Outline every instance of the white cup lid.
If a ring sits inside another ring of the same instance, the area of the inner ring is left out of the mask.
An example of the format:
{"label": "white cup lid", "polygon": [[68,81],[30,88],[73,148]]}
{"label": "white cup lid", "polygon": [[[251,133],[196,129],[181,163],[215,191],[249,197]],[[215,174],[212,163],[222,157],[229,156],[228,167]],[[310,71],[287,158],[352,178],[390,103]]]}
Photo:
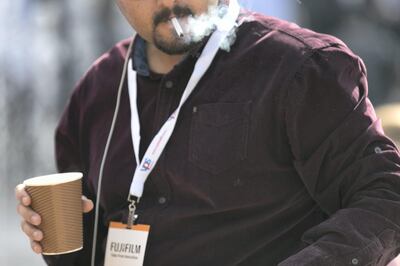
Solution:
{"label": "white cup lid", "polygon": [[83,174],[79,172],[69,172],[67,173],[63,173],[47,175],[30,178],[24,181],[23,184],[27,186],[45,186],[56,185],[70,182],[78,180],[82,178]]}

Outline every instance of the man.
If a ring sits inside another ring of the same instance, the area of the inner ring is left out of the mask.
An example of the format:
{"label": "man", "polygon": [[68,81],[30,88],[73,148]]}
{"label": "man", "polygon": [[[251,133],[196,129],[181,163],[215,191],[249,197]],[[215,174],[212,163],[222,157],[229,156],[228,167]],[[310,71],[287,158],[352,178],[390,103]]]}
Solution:
{"label": "man", "polygon": [[[57,129],[56,138],[57,163],[60,171],[81,170],[85,176],[83,189],[86,196],[99,204],[96,250],[96,265],[103,265],[108,226],[111,221],[129,221],[127,195],[141,199],[136,205],[139,223],[151,225],[144,265],[385,265],[399,253],[400,214],[400,155],[393,143],[385,137],[367,95],[366,70],[361,60],[336,38],[316,33],[283,21],[244,11],[234,17],[236,1],[198,0],[136,0],[119,0],[118,4],[127,19],[138,34],[134,39],[132,53],[127,52],[130,40],[120,43],[96,61],[74,91]],[[50,265],[90,265],[94,220],[97,220],[90,201],[84,199],[84,247],[82,251],[62,256],[44,257]],[[18,210],[23,219],[22,228],[32,241],[32,248],[40,254],[41,248],[38,242],[44,235],[34,227],[40,223],[40,217],[29,208],[30,199],[21,186],[17,186],[16,196],[20,202]],[[130,59],[123,81],[117,117],[113,119],[124,60]],[[149,151],[158,152],[160,142],[171,127],[173,133],[155,161],[148,159]],[[149,169],[153,169],[142,190],[131,183],[145,179],[139,175]],[[173,18],[177,18],[185,35],[180,37],[174,27]]]}

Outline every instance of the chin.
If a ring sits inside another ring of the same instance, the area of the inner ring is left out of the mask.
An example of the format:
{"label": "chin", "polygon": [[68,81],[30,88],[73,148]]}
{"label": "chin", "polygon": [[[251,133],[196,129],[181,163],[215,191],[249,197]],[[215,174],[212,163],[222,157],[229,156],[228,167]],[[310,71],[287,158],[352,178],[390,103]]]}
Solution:
{"label": "chin", "polygon": [[197,44],[190,41],[190,38],[186,37],[181,38],[177,36],[172,32],[168,32],[167,34],[162,34],[156,31],[155,31],[153,35],[153,42],[156,47],[163,52],[170,55],[177,55],[187,53]]}

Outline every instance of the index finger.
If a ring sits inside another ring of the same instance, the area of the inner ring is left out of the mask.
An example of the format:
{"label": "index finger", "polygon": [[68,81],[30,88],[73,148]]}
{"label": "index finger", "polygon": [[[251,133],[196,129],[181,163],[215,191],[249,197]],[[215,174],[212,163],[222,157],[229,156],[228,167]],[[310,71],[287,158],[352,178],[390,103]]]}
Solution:
{"label": "index finger", "polygon": [[23,205],[28,206],[31,204],[31,199],[29,195],[26,191],[25,189],[25,185],[24,184],[20,184],[16,186],[15,191],[15,195],[16,199],[22,203]]}

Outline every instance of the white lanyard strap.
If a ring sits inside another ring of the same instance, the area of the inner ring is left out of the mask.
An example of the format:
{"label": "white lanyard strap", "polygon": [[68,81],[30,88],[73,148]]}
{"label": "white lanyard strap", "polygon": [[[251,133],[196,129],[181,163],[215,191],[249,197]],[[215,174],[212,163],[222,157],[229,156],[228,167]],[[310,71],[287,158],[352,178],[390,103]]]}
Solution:
{"label": "white lanyard strap", "polygon": [[229,33],[234,27],[240,11],[240,8],[236,0],[230,0],[228,11],[218,24],[217,29],[211,36],[198,60],[195,65],[194,70],[185,89],[181,99],[179,105],[162,127],[153,139],[144,155],[142,161],[139,160],[140,130],[140,124],[137,105],[137,77],[136,73],[133,69],[131,60],[130,59],[128,70],[128,82],[131,112],[131,132],[137,168],[136,168],[130,188],[130,195],[141,198],[146,180],[155,166],[174,130],[181,108],[211,64],[221,45]]}
{"label": "white lanyard strap", "polygon": [[133,145],[136,163],[137,167],[140,165],[139,152],[139,148],[141,139],[140,132],[140,124],[138,112],[137,101],[137,75],[133,68],[132,64],[132,60],[129,60],[128,65],[128,87],[130,104],[131,112],[131,134]]}

